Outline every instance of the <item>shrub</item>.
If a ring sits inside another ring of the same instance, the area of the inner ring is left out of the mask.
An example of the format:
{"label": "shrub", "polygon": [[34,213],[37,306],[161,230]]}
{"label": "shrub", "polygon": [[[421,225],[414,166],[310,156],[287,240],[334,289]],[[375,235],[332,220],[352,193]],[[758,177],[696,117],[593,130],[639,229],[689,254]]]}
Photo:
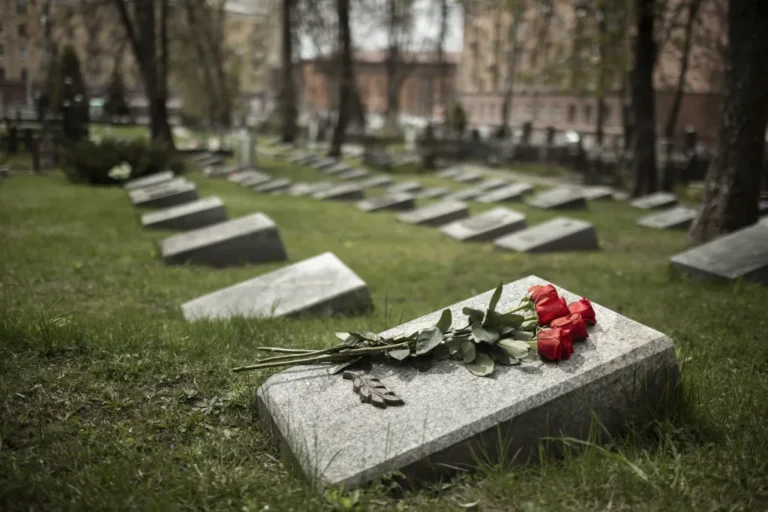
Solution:
{"label": "shrub", "polygon": [[131,167],[130,180],[166,170],[171,170],[178,175],[184,172],[184,164],[182,159],[175,151],[161,144],[147,142],[139,139],[128,141],[112,139],[104,139],[98,143],[88,140],[82,140],[64,152],[62,159],[62,168],[70,181],[77,182],[85,182],[95,185],[112,185],[120,182],[109,176],[110,170],[124,162],[128,163]]}

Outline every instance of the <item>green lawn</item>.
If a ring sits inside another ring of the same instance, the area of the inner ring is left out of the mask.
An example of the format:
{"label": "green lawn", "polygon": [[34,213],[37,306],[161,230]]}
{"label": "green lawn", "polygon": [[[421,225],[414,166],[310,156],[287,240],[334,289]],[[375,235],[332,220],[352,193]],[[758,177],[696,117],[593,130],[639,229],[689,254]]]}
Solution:
{"label": "green lawn", "polygon": [[[633,226],[641,212],[619,203],[591,203],[590,211],[572,214],[595,223],[603,250],[595,253],[528,256],[494,251],[489,244],[461,244],[444,239],[437,230],[400,225],[390,213],[364,214],[351,205],[280,196],[263,196],[228,182],[190,174],[204,195],[222,196],[232,217],[263,210],[277,222],[292,263],[331,250],[368,282],[376,309],[370,316],[186,324],[180,313],[181,302],[282,266],[273,264],[219,270],[192,266],[165,267],[158,255],[157,241],[170,234],[143,230],[124,190],[71,185],[61,176],[14,176],[0,183],[0,474],[0,507],[5,510],[317,510],[338,509],[459,510],[474,502],[481,510],[765,510],[768,506],[768,313],[768,289],[746,283],[715,285],[677,277],[669,272],[668,257],[686,247],[684,232],[660,232]],[[484,466],[441,483],[404,492],[380,482],[355,494],[317,494],[281,465],[274,444],[255,419],[250,399],[269,373],[234,375],[228,369],[254,361],[256,345],[324,347],[334,342],[334,331],[357,328],[379,331],[529,274],[539,275],[672,336],[681,350],[688,404],[675,418],[654,421],[607,445],[583,449],[527,467]],[[262,165],[277,175],[318,179],[318,172],[267,162]],[[516,205],[533,224],[556,216]],[[425,182],[448,185],[448,180],[417,177]]]}

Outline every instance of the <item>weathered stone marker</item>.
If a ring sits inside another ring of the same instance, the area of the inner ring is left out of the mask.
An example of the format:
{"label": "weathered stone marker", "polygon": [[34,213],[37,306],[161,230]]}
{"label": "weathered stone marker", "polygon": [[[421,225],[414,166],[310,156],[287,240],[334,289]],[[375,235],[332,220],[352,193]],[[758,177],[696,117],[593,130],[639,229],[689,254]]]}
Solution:
{"label": "weathered stone marker", "polygon": [[389,187],[388,190],[389,193],[399,193],[403,192],[408,193],[417,193],[423,189],[422,185],[416,181],[408,181],[404,182],[398,183]]}
{"label": "weathered stone marker", "polygon": [[530,184],[524,183],[514,183],[491,191],[476,198],[476,201],[482,203],[507,202],[521,200],[525,194],[530,192],[534,189]]}
{"label": "weathered stone marker", "polygon": [[311,164],[311,167],[318,170],[323,170],[331,168],[339,163],[337,160],[329,158],[323,158],[318,160]]}
{"label": "weathered stone marker", "polygon": [[465,201],[472,200],[486,193],[486,191],[478,187],[471,187],[463,189],[451,193],[444,197],[446,200]]}
{"label": "weathered stone marker", "polygon": [[598,244],[596,232],[592,224],[581,220],[560,217],[527,229],[504,236],[495,240],[494,245],[499,248],[521,252],[536,253],[567,251],[598,250]]}
{"label": "weathered stone marker", "polygon": [[760,222],[753,225],[676,255],[671,258],[672,266],[682,272],[698,277],[722,280],[733,280],[741,277],[745,279],[763,284],[768,284],[768,222]]}
{"label": "weathered stone marker", "polygon": [[190,202],[165,209],[144,214],[141,219],[143,227],[151,229],[164,229],[187,230],[196,229],[227,220],[226,210],[221,199],[215,196]]}
{"label": "weathered stone marker", "polygon": [[464,184],[478,183],[484,179],[484,177],[481,173],[474,171],[465,171],[453,177],[454,181]]}
{"label": "weathered stone marker", "polygon": [[373,212],[383,210],[412,210],[415,206],[415,196],[407,193],[396,193],[367,199],[360,201],[357,205],[360,210],[367,212]]}
{"label": "weathered stone marker", "polygon": [[482,181],[475,186],[480,189],[485,191],[489,191],[502,188],[510,184],[505,180],[496,178],[492,178]]}
{"label": "weathered stone marker", "polygon": [[295,183],[288,191],[288,195],[295,196],[305,196],[310,195],[330,189],[335,185],[331,182],[316,182],[312,183],[304,182]]}
{"label": "weathered stone marker", "polygon": [[[679,381],[674,344],[667,336],[595,303],[597,324],[589,329],[589,339],[575,344],[575,354],[568,360],[555,363],[540,361],[520,366],[499,368],[492,378],[476,377],[459,362],[449,360],[435,361],[426,372],[404,365],[375,364],[369,375],[379,379],[405,402],[403,406],[380,409],[360,401],[349,381],[328,373],[328,366],[296,367],[271,376],[255,394],[260,417],[277,435],[288,458],[289,452],[310,481],[320,487],[330,485],[348,489],[368,483],[389,472],[402,471],[415,485],[451,468],[476,467],[478,453],[523,462],[537,456],[540,442],[549,436],[588,439],[594,415],[611,436],[620,434],[628,422],[663,412],[667,393]],[[505,286],[496,311],[515,308],[530,286],[546,282],[531,275]],[[450,306],[455,325],[466,324],[463,307],[485,310],[492,296],[493,290]],[[442,309],[380,334],[389,338],[439,320]],[[580,297],[560,288],[568,303]]]}
{"label": "weathered stone marker", "polygon": [[601,186],[585,186],[587,187],[582,187],[581,192],[585,199],[590,200],[614,200],[614,190],[609,187]]}
{"label": "weathered stone marker", "polygon": [[204,319],[224,319],[236,316],[251,318],[282,317],[300,314],[344,314],[362,312],[373,307],[366,283],[332,253],[327,252],[322,254],[197,298],[182,305],[183,316],[189,321]]}
{"label": "weathered stone marker", "polygon": [[695,219],[698,213],[695,209],[679,206],[640,218],[637,222],[637,225],[658,229],[687,229]]}
{"label": "weathered stone marker", "polygon": [[253,186],[253,190],[263,193],[271,193],[284,190],[290,187],[292,182],[289,178],[279,178],[261,184],[254,187]]}
{"label": "weathered stone marker", "polygon": [[526,218],[524,214],[502,207],[498,207],[467,219],[454,222],[443,227],[441,231],[449,237],[462,241],[485,241],[492,240],[506,234],[526,228]]}
{"label": "weathered stone marker", "polygon": [[351,184],[341,184],[325,190],[313,194],[313,198],[324,200],[349,201],[364,199],[364,192],[359,186],[349,183]]}
{"label": "weathered stone marker", "polygon": [[342,173],[351,169],[351,167],[343,162],[340,162],[328,168],[323,170],[324,174],[335,175]]}
{"label": "weathered stone marker", "polygon": [[338,173],[338,177],[343,180],[354,180],[361,179],[366,177],[370,174],[367,170],[354,168],[353,169],[349,169],[345,171]]}
{"label": "weathered stone marker", "polygon": [[156,208],[164,208],[174,206],[199,199],[196,185],[183,178],[177,178],[158,185],[136,189],[128,192],[133,205],[137,207]]}
{"label": "weathered stone marker", "polygon": [[357,185],[364,189],[370,188],[383,187],[387,187],[393,183],[393,179],[388,176],[378,175],[380,176],[373,176],[369,178],[357,183]]}
{"label": "weathered stone marker", "polygon": [[452,168],[445,169],[436,173],[436,176],[447,179],[451,179],[464,172],[460,167],[450,167]]}
{"label": "weathered stone marker", "polygon": [[166,263],[172,264],[195,263],[221,267],[286,260],[287,256],[276,225],[271,219],[262,213],[255,213],[164,239],[160,243],[161,252]]}
{"label": "weathered stone marker", "polygon": [[663,192],[659,192],[641,197],[636,199],[629,204],[634,207],[644,209],[658,209],[676,206],[678,201],[674,194]]}
{"label": "weathered stone marker", "polygon": [[271,175],[264,173],[257,173],[259,174],[252,175],[241,180],[239,184],[242,186],[249,188],[254,188],[269,182],[274,179]]}
{"label": "weathered stone marker", "polygon": [[211,166],[207,167],[204,171],[205,176],[211,178],[223,178],[251,167],[250,165],[229,165],[225,166]]}
{"label": "weathered stone marker", "polygon": [[451,193],[453,191],[446,187],[432,187],[422,191],[419,195],[420,198],[429,199],[434,199],[443,197]]}
{"label": "weathered stone marker", "polygon": [[[231,174],[227,179],[232,182],[243,185],[245,183],[249,183],[253,181],[265,178],[271,179],[269,175],[251,168],[251,169],[244,170]],[[254,186],[252,185],[244,185],[247,186]]]}
{"label": "weathered stone marker", "polygon": [[568,187],[558,187],[540,193],[533,197],[528,202],[529,206],[541,209],[587,209],[587,204],[586,200],[580,191],[576,189]]}
{"label": "weathered stone marker", "polygon": [[426,206],[410,212],[400,214],[397,218],[401,222],[409,224],[427,226],[442,226],[451,222],[469,217],[469,211],[466,204],[458,201],[444,201],[439,203]]}
{"label": "weathered stone marker", "polygon": [[175,176],[173,172],[169,170],[160,172],[128,181],[124,185],[125,190],[133,190],[149,186],[153,186],[173,180]]}

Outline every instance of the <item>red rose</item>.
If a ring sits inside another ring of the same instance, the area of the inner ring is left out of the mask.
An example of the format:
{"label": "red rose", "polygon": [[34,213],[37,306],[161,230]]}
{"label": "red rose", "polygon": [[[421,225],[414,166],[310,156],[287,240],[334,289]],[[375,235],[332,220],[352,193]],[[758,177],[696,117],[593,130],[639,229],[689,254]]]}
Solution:
{"label": "red rose", "polygon": [[538,301],[535,307],[538,318],[538,323],[543,326],[558,318],[570,315],[567,304],[564,298],[555,296],[548,296]]}
{"label": "red rose", "polygon": [[583,298],[576,302],[573,303],[568,306],[570,313],[578,313],[581,317],[586,323],[591,325],[596,323],[596,319],[595,312],[590,301],[585,298]]}
{"label": "red rose", "polygon": [[566,330],[560,328],[544,329],[538,333],[537,340],[537,348],[540,355],[547,359],[554,360],[569,359],[573,352],[573,345],[570,333]]}
{"label": "red rose", "polygon": [[564,317],[553,320],[550,324],[551,327],[556,328],[566,329],[570,331],[573,341],[580,341],[586,339],[588,336],[587,328],[585,323],[580,314],[574,313],[567,317]]}
{"label": "red rose", "polygon": [[529,288],[529,293],[531,293],[531,300],[536,303],[545,298],[550,297],[557,297],[557,292],[553,285],[550,284],[546,285],[535,285]]}

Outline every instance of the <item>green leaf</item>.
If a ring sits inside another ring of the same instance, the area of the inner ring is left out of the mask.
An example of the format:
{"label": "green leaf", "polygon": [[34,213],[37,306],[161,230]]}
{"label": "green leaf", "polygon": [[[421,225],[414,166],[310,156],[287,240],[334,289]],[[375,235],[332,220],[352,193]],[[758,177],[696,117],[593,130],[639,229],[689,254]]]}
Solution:
{"label": "green leaf", "polygon": [[356,336],[365,340],[371,341],[375,342],[380,340],[379,335],[370,331],[353,331],[348,334]]}
{"label": "green leaf", "polygon": [[519,364],[518,360],[512,357],[504,350],[496,345],[490,346],[489,354],[494,361],[504,366],[509,366]]}
{"label": "green leaf", "polygon": [[452,322],[452,315],[450,309],[445,309],[442,313],[440,318],[436,325],[436,326],[442,333],[446,333],[450,329]]}
{"label": "green leaf", "polygon": [[503,339],[498,342],[498,346],[505,350],[509,355],[516,358],[521,359],[525,358],[528,354],[530,350],[529,344],[523,341],[508,339]]}
{"label": "green leaf", "polygon": [[469,317],[470,323],[476,322],[481,323],[484,317],[484,312],[476,309],[465,307],[462,311],[465,315]]}
{"label": "green leaf", "polygon": [[517,340],[528,341],[530,341],[533,337],[533,333],[527,331],[519,330],[516,330],[512,331],[512,337]]}
{"label": "green leaf", "polygon": [[454,338],[449,339],[451,340],[446,341],[444,346],[448,349],[450,355],[454,355],[461,350],[462,339]]}
{"label": "green leaf", "polygon": [[462,342],[461,346],[463,359],[464,363],[467,364],[473,362],[476,356],[476,352],[475,345],[472,341],[467,340],[467,341]]}
{"label": "green leaf", "polygon": [[424,329],[419,335],[416,341],[416,355],[422,355],[428,353],[435,347],[442,343],[443,339],[443,334],[440,329],[436,327],[433,327],[428,329]]}
{"label": "green leaf", "polygon": [[397,360],[402,361],[410,356],[410,349],[406,348],[401,349],[397,349],[387,352],[388,355]]}
{"label": "green leaf", "polygon": [[503,285],[503,280],[495,290],[489,303],[487,311],[492,313],[495,312],[496,307],[501,297],[502,293]]}
{"label": "green leaf", "polygon": [[498,332],[488,327],[484,327],[478,323],[472,323],[472,335],[476,343],[480,343],[483,342],[491,344],[495,343],[499,338]]}
{"label": "green leaf", "polygon": [[522,315],[508,313],[496,316],[496,321],[498,325],[503,326],[515,328],[519,327],[523,323],[524,319]]}
{"label": "green leaf", "polygon": [[490,356],[481,352],[477,352],[474,361],[466,364],[467,369],[475,375],[478,376],[488,376],[494,371],[494,363]]}
{"label": "green leaf", "polygon": [[538,360],[538,356],[536,351],[532,350],[530,350],[526,356],[521,358],[520,357],[521,361],[530,363]]}

